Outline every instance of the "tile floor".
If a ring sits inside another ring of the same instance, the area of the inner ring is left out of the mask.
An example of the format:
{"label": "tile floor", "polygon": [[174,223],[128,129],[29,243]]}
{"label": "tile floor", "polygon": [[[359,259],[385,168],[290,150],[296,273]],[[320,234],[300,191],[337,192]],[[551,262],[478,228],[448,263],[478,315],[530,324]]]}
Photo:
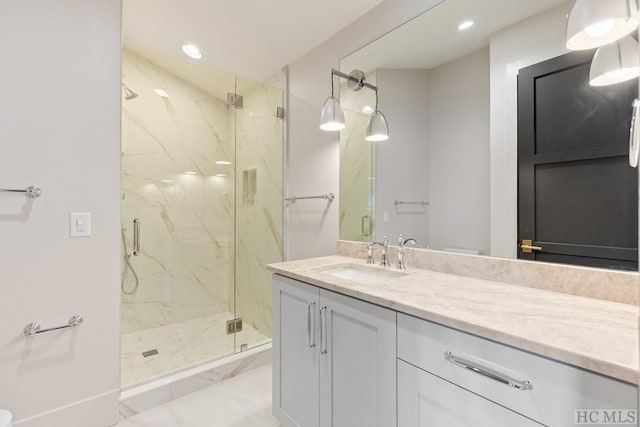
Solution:
{"label": "tile floor", "polygon": [[[121,384],[123,389],[155,379],[172,373],[190,368],[240,351],[240,346],[247,343],[250,348],[272,341],[269,338],[245,323],[242,331],[235,335],[226,335],[226,321],[234,317],[230,312],[224,312],[219,314],[195,319],[123,335],[121,339],[121,350],[122,354],[121,369]],[[156,348],[159,354],[147,357],[143,357],[142,353]]]}
{"label": "tile floor", "polygon": [[269,364],[244,373],[238,376],[164,405],[138,414],[120,422],[114,427],[277,427],[281,425],[271,416],[271,402],[272,366]]}

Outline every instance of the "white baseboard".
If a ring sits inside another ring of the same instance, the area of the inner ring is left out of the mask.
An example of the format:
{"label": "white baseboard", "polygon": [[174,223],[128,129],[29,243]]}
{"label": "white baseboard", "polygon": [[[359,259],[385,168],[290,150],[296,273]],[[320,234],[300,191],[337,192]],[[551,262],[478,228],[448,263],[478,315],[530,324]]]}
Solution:
{"label": "white baseboard", "polygon": [[[120,392],[118,389],[102,394],[68,405],[27,418],[14,422],[14,427],[107,427],[115,425],[118,420],[118,405]],[[36,391],[33,395],[37,395]]]}

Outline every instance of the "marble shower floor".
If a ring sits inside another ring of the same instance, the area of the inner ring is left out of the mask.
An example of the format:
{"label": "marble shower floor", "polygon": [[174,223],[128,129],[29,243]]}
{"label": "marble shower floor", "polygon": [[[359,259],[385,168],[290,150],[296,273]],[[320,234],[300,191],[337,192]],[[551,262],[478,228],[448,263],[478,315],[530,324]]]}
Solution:
{"label": "marble shower floor", "polygon": [[[242,344],[248,344],[250,348],[270,342],[269,338],[247,324],[242,325],[244,330],[235,335],[226,335],[226,321],[234,317],[231,313],[226,312],[218,314],[199,318],[159,327],[122,335],[121,340],[121,385],[122,389],[153,380],[163,376],[221,358],[239,351]],[[159,353],[145,358],[142,353],[155,349]]]}

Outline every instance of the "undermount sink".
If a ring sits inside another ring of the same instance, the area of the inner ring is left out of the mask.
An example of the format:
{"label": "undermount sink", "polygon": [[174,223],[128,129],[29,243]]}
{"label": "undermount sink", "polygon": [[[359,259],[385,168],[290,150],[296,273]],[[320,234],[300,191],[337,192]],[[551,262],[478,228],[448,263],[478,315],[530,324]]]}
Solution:
{"label": "undermount sink", "polygon": [[343,264],[335,266],[325,267],[318,270],[323,274],[324,274],[362,284],[377,284],[385,282],[389,280],[401,277],[406,274],[398,271],[384,269],[372,266],[353,264]]}

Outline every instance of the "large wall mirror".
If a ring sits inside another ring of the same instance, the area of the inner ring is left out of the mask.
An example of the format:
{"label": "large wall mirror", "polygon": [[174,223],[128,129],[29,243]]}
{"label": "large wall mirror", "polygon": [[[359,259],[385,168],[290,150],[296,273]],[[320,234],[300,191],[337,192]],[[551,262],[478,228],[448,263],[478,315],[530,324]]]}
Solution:
{"label": "large wall mirror", "polygon": [[376,102],[373,90],[354,91],[342,84],[340,95],[347,126],[341,133],[340,198],[340,239],[355,241],[381,240],[386,235],[394,244],[399,235],[416,239],[421,246],[438,250],[637,271],[638,213],[638,171],[628,165],[628,144],[633,100],[638,96],[638,79],[607,86],[590,85],[590,69],[595,50],[572,52],[566,49],[566,18],[572,2],[553,0],[446,0],[399,28],[341,60],[340,71],[347,73],[359,68],[379,90],[379,108],[388,118],[390,139],[373,143],[364,140],[368,120]]}

